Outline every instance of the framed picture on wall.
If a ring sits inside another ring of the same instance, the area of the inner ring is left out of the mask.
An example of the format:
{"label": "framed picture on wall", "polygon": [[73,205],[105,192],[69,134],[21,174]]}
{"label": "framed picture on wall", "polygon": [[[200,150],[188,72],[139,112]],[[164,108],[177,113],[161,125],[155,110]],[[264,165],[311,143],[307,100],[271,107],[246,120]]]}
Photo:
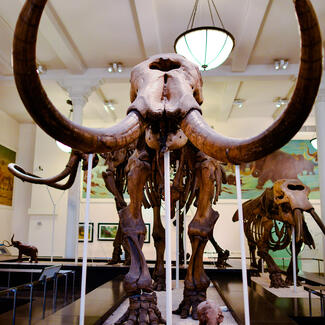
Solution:
{"label": "framed picture on wall", "polygon": [[114,241],[115,238],[117,233],[118,227],[118,223],[98,223],[98,228],[97,237],[99,241]]}
{"label": "framed picture on wall", "polygon": [[150,231],[151,227],[149,223],[145,223],[146,228],[147,232],[146,230],[146,234],[145,238],[144,243],[150,243],[151,234]]}
{"label": "framed picture on wall", "polygon": [[[78,234],[78,242],[84,242],[84,223],[79,223]],[[94,223],[90,222],[89,224],[88,235],[88,242],[93,242],[94,227]]]}

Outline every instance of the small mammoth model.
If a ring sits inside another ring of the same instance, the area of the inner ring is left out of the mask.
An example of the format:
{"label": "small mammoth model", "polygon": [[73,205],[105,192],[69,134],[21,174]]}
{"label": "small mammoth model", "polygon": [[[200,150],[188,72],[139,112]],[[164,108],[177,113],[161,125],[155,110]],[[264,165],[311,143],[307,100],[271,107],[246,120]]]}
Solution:
{"label": "small mammoth model", "polygon": [[199,325],[217,325],[222,323],[224,318],[224,317],[220,308],[219,307],[214,301],[210,300],[206,300],[206,301],[200,303],[197,308],[198,312]]}
{"label": "small mammoth model", "polygon": [[25,245],[20,241],[14,241],[14,234],[11,239],[11,245],[7,240],[6,242],[8,243],[7,247],[13,246],[14,247],[18,249],[19,253],[18,258],[18,262],[22,262],[23,260],[22,255],[25,255],[30,257],[30,261],[28,262],[33,262],[38,263],[37,254],[38,256],[38,249],[34,246],[29,245]]}
{"label": "small mammoth model", "polygon": [[[257,246],[257,254],[267,263],[269,275],[271,280],[270,287],[286,287],[292,284],[293,274],[293,256],[287,271],[285,282],[281,277],[281,271],[267,251],[272,250],[274,251],[283,249],[289,246],[291,242],[292,226],[295,228],[296,258],[301,248],[303,243],[311,247],[315,248],[315,244],[304,219],[303,212],[309,212],[325,235],[325,226],[309,201],[308,196],[311,190],[298,179],[283,179],[275,182],[272,188],[268,188],[258,197],[243,204],[244,231],[247,238],[252,260],[251,265],[257,267],[255,255],[255,251]],[[238,210],[233,217],[233,222],[238,221]]]}

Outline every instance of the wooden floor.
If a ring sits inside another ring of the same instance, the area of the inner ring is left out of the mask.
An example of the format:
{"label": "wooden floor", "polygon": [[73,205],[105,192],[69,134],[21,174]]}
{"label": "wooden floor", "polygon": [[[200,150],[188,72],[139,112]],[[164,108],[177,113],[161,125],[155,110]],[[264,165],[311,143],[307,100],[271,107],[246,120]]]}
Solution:
{"label": "wooden floor", "polygon": [[[107,319],[110,314],[115,310],[126,297],[121,280],[111,280],[93,291],[87,294],[85,300],[85,314],[84,325],[93,325],[100,324]],[[70,325],[79,324],[80,306],[80,298],[73,303],[63,308],[54,314],[41,321],[37,322],[37,324],[48,325]]]}

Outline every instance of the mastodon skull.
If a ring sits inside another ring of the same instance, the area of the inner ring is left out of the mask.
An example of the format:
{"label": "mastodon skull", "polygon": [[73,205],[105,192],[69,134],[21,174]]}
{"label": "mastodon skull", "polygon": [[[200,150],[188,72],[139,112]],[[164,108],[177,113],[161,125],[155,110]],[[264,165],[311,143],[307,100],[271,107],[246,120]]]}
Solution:
{"label": "mastodon skull", "polygon": [[302,183],[299,179],[285,179],[283,180],[279,180],[274,183],[273,188],[274,198],[274,202],[279,205],[287,203],[289,204],[292,210],[299,209],[305,211],[312,209],[312,205],[308,199],[308,196],[310,192],[310,188]]}
{"label": "mastodon skull", "polygon": [[298,241],[302,238],[306,242],[304,227],[304,218],[303,211],[310,213],[313,218],[316,222],[325,235],[325,225],[315,211],[313,207],[308,198],[310,191],[309,187],[303,184],[300,180],[296,179],[285,179],[276,181],[273,186],[274,203],[278,205],[279,209],[279,213],[278,220],[288,223],[294,226],[296,231],[296,241]]}
{"label": "mastodon skull", "polygon": [[193,64],[180,55],[171,53],[153,56],[134,67],[131,73],[131,87],[130,94],[131,104],[127,112],[134,110],[140,113],[144,119],[153,120],[157,120],[165,117],[171,119],[175,119],[184,118],[187,113],[193,109],[201,111],[200,105],[203,103],[202,90],[202,79],[197,65]]}

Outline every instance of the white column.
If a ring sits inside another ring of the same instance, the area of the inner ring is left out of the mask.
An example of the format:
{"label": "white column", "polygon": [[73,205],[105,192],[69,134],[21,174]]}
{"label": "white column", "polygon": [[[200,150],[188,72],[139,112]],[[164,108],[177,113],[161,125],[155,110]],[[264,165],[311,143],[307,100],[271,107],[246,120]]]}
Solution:
{"label": "white column", "polygon": [[[66,258],[77,258],[78,246],[78,228],[80,212],[80,192],[81,186],[80,167],[79,169],[74,184],[69,190],[68,195],[67,217],[66,222],[66,232],[65,255]],[[89,81],[74,79],[61,81],[59,82],[60,86],[68,92],[73,105],[72,121],[82,125],[83,118],[83,110],[88,100],[88,97],[98,84],[99,80],[89,80]]]}
{"label": "white column", "polygon": [[[23,242],[28,242],[29,220],[28,210],[31,206],[31,202],[32,184],[27,182],[23,182],[15,176],[14,178],[13,208],[12,221],[12,233],[15,234],[15,238]],[[33,171],[36,125],[33,123],[24,123],[19,126],[19,132],[18,149],[16,158],[16,162],[19,166],[23,166],[24,169],[28,171]]]}
{"label": "white column", "polygon": [[[316,102],[316,120],[317,136],[318,158],[319,174],[320,192],[321,214],[321,218],[325,224],[325,80],[323,80],[322,87],[319,91]],[[323,259],[324,271],[325,269],[325,237],[322,235],[323,241]]]}

